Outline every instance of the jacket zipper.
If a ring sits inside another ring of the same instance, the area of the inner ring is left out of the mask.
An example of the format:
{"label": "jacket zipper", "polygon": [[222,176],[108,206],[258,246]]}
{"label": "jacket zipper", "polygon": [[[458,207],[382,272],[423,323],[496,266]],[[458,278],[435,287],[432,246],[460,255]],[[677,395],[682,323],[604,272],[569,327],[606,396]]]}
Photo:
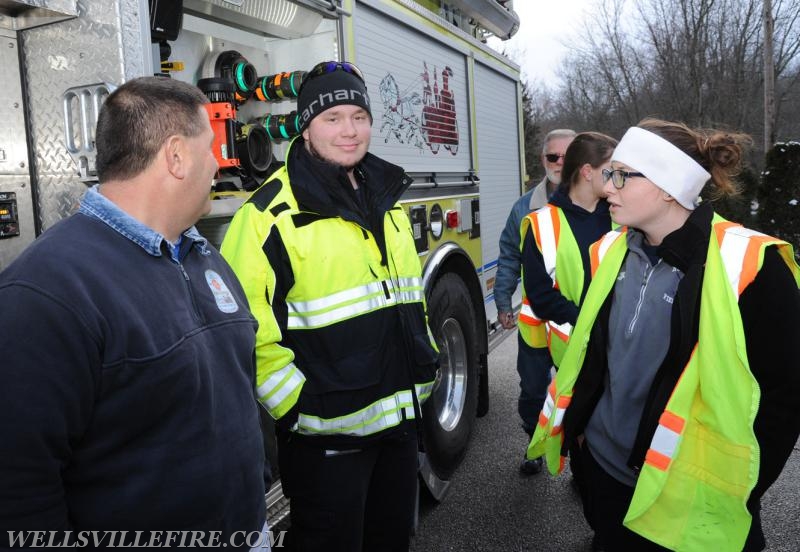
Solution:
{"label": "jacket zipper", "polygon": [[[385,267],[389,279],[379,279],[387,300],[391,300],[393,291],[395,295],[399,292],[399,283],[389,266],[389,254],[386,236],[384,232],[384,244],[386,251],[385,261],[380,264]],[[364,239],[371,242],[378,251],[383,260],[383,253],[382,253],[377,239],[372,231],[368,231],[364,228],[360,227],[364,235]],[[369,262],[368,267],[372,275],[377,279],[379,278]],[[384,218],[387,214],[391,220],[389,211],[385,211]],[[397,230],[397,227],[392,219],[392,223]],[[383,219],[379,222],[383,225]],[[391,289],[389,285],[391,283]]]}
{"label": "jacket zipper", "polygon": [[659,261],[656,265],[646,269],[641,287],[640,288],[639,295],[633,317],[628,327],[628,335],[632,335],[639,317],[644,300],[646,290],[650,279],[656,268],[661,261]]}
{"label": "jacket zipper", "polygon": [[[400,320],[402,337],[406,345],[405,350],[405,354],[407,361],[407,374],[411,391],[412,402],[415,415],[415,426],[417,433],[420,450],[424,453],[424,428],[422,407],[417,396],[416,387],[416,377],[414,371],[416,364],[416,360],[414,356],[414,349],[416,345],[407,320],[407,313],[399,298],[396,295],[396,301],[395,308]],[[396,294],[400,292],[399,272],[398,272],[394,258],[389,252],[389,248],[387,244],[387,261],[386,263],[387,271],[392,282],[396,287]],[[399,233],[399,229],[394,222],[390,214],[390,218],[397,232]]]}
{"label": "jacket zipper", "polygon": [[202,323],[203,322],[197,303],[195,295],[193,291],[190,278],[183,265],[179,262],[173,260],[181,272],[185,283],[186,289],[191,301],[194,316],[195,320]]}

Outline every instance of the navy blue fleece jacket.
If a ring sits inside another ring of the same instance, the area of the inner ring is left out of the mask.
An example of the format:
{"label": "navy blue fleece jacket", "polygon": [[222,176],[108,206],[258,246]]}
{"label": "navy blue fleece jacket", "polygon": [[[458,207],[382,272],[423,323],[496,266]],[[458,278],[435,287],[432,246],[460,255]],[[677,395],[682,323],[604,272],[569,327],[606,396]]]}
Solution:
{"label": "navy blue fleece jacket", "polygon": [[93,189],[88,192],[80,212],[42,234],[0,277],[0,302],[9,322],[0,336],[0,499],[0,548],[7,539],[7,530],[218,530],[224,543],[234,531],[259,531],[264,521],[264,450],[253,389],[255,324],[241,288],[229,267],[193,228],[184,233],[177,258],[173,258],[167,240],[131,220]]}

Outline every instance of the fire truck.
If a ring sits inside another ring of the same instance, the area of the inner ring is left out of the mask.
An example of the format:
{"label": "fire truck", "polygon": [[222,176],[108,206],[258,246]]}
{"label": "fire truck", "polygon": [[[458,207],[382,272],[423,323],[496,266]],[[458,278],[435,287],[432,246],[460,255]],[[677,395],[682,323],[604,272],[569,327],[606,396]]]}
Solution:
{"label": "fire truck", "polygon": [[[485,414],[489,407],[488,352],[505,334],[497,325],[492,291],[497,264],[499,236],[511,205],[522,191],[524,170],[519,66],[487,45],[487,37],[510,38],[520,23],[509,0],[5,0],[0,2],[0,66],[5,79],[0,93],[3,124],[0,130],[0,268],[8,265],[35,237],[74,211],[84,190],[95,183],[94,126],[104,98],[122,82],[140,76],[157,74],[197,84],[214,104],[212,116],[220,173],[214,187],[213,212],[198,223],[198,229],[218,246],[236,209],[284,156],[290,139],[297,134],[296,95],[305,70],[324,60],[351,60],[365,73],[374,119],[371,152],[403,167],[415,181],[401,202],[410,218],[423,272],[431,327],[441,349],[441,368],[432,397],[425,405],[425,452],[421,457],[420,477],[437,500],[446,495],[449,479],[465,455],[475,417]],[[274,521],[281,509],[279,482],[268,496]]]}

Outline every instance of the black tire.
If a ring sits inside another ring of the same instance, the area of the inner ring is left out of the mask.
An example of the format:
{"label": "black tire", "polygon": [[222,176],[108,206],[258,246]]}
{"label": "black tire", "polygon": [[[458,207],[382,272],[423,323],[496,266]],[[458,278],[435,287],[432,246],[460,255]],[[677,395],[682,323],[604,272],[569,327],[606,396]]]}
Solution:
{"label": "black tire", "polygon": [[434,472],[442,479],[449,479],[464,457],[476,416],[479,383],[478,376],[479,359],[476,318],[469,291],[462,279],[455,274],[445,274],[435,283],[428,302],[430,326],[439,347],[441,366],[433,392],[423,407],[425,450]]}

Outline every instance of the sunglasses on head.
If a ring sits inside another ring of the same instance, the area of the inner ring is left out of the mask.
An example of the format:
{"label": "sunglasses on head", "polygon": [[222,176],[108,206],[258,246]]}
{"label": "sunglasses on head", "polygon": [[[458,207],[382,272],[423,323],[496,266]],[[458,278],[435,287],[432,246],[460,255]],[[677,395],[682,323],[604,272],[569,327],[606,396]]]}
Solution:
{"label": "sunglasses on head", "polygon": [[365,80],[363,74],[357,66],[349,62],[343,62],[330,61],[319,63],[306,73],[303,82],[305,83],[314,78],[340,70],[351,74],[355,76],[365,84]]}
{"label": "sunglasses on head", "polygon": [[565,156],[564,154],[552,153],[548,153],[544,155],[545,158],[548,162],[553,163],[557,162],[560,158],[564,158]]}

